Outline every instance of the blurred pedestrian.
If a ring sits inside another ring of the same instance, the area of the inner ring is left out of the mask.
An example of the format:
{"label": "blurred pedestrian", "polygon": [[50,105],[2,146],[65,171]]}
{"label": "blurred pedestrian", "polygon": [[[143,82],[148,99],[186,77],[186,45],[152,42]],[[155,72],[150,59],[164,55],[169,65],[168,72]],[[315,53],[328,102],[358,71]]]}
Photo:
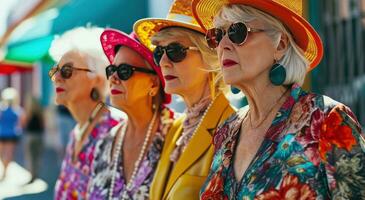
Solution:
{"label": "blurred pedestrian", "polygon": [[17,143],[21,136],[21,128],[24,123],[24,119],[23,112],[22,108],[18,104],[18,91],[14,88],[7,88],[2,91],[1,96],[2,100],[2,104],[0,107],[0,159],[3,165],[3,172],[0,176],[0,180],[4,179],[6,175],[9,163],[13,161],[14,153]]}
{"label": "blurred pedestrian", "polygon": [[31,174],[31,178],[28,183],[32,183],[38,177],[39,167],[40,169],[41,156],[43,151],[44,121],[43,110],[39,102],[36,98],[32,97],[32,98],[27,99],[27,103],[25,107],[26,118],[25,131],[25,152],[29,168]]}

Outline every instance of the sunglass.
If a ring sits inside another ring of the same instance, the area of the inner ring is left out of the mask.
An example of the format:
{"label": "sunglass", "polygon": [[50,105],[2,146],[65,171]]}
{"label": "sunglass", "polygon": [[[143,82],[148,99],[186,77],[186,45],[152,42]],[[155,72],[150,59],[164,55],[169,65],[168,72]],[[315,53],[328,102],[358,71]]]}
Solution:
{"label": "sunglass", "polygon": [[154,61],[157,66],[159,66],[160,61],[164,53],[166,52],[167,57],[173,62],[178,63],[176,62],[181,62],[182,60],[186,58],[187,52],[187,50],[200,50],[196,47],[185,47],[178,43],[174,42],[175,43],[171,43],[164,47],[165,46],[157,46],[153,52]]}
{"label": "sunglass", "polygon": [[[234,23],[228,28],[227,33],[228,31],[228,36],[231,42],[237,45],[241,45],[246,42],[248,35],[249,32],[261,32],[266,30],[261,29],[257,29],[248,27],[245,23],[241,22],[236,22],[238,23]],[[223,29],[219,28],[212,28],[207,31],[205,38],[207,42],[209,47],[214,49],[214,48],[218,47],[218,46],[220,42],[223,38],[226,33],[227,32]]]}
{"label": "sunglass", "polygon": [[71,78],[73,71],[73,70],[77,70],[82,71],[93,72],[89,69],[79,68],[74,67],[70,64],[66,64],[61,67],[57,66],[52,67],[49,71],[48,74],[51,80],[54,80],[54,75],[59,71],[61,76],[63,79],[67,79]]}
{"label": "sunglass", "polygon": [[114,65],[110,65],[106,67],[106,75],[108,80],[115,72],[117,72],[118,78],[122,80],[127,80],[133,75],[134,71],[136,71],[148,74],[158,74],[153,70],[147,69],[142,67],[138,67],[123,63],[118,66]]}

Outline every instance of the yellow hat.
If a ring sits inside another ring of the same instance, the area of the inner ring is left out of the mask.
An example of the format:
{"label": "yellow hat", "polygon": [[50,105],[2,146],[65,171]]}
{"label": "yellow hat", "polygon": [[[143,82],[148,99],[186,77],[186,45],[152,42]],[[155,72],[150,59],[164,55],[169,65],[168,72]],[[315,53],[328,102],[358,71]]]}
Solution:
{"label": "yellow hat", "polygon": [[151,37],[162,29],[169,27],[181,27],[189,29],[205,34],[205,31],[202,29],[193,16],[192,11],[192,0],[175,0],[170,8],[169,12],[166,18],[149,18],[141,19],[135,22],[134,27],[133,26],[134,31],[138,37],[140,42],[153,51],[154,47],[151,42]]}
{"label": "yellow hat", "polygon": [[293,36],[296,43],[303,51],[305,57],[310,61],[310,70],[317,66],[321,60],[323,55],[323,49],[322,42],[318,34],[310,24],[302,16],[302,0],[193,0],[192,6],[193,14],[198,22],[205,31],[213,27],[213,19],[223,6],[231,4],[241,4],[253,7],[271,15],[281,21],[290,31]]}

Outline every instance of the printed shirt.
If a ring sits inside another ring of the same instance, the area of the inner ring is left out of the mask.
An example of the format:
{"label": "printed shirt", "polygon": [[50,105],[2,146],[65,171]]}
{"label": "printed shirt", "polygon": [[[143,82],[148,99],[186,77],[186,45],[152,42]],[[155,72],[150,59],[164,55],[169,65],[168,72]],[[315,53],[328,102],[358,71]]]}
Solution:
{"label": "printed shirt", "polygon": [[248,110],[247,106],[241,109],[220,126],[214,136],[215,152],[209,175],[201,191],[200,198],[204,200],[212,199],[216,200],[223,199],[253,199],[257,200],[280,199],[299,199],[303,200],[320,199],[365,199],[365,137],[356,118],[349,108],[325,96],[305,92],[297,85],[292,85],[291,94],[279,110],[265,136],[263,141],[251,163],[245,172],[241,180],[236,180],[234,173],[233,162],[234,153],[238,142],[241,124]]}

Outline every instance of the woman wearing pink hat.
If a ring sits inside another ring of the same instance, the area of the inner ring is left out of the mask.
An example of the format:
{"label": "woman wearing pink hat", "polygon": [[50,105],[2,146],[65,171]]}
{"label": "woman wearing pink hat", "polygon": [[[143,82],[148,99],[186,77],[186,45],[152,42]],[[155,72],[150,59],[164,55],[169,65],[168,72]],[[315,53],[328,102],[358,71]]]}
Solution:
{"label": "woman wearing pink hat", "polygon": [[208,177],[202,189],[200,198],[204,200],[219,199],[255,199],[259,200],[284,199],[365,199],[365,136],[355,116],[348,107],[325,96],[304,91],[301,86],[307,73],[318,65],[322,57],[323,49],[319,35],[302,16],[302,0],[193,0],[193,12],[198,22],[206,31],[206,40],[210,47],[217,50],[225,82],[237,87],[246,95],[249,105],[241,109],[220,126],[214,136],[215,154]]}
{"label": "woman wearing pink hat", "polygon": [[171,96],[164,92],[164,81],[159,67],[154,64],[152,52],[138,42],[133,33],[129,35],[114,29],[108,29],[103,32],[100,38],[104,52],[111,64],[106,69],[106,75],[109,81],[111,97],[110,96],[112,106],[122,110],[127,114],[127,118],[117,126],[111,130],[110,135],[100,142],[96,147],[95,160],[92,172],[92,180],[90,183],[88,191],[88,199],[101,199],[149,199],[149,193],[151,181],[152,181],[164,142],[165,136],[172,126],[174,119],[174,113],[164,105],[171,101]]}

